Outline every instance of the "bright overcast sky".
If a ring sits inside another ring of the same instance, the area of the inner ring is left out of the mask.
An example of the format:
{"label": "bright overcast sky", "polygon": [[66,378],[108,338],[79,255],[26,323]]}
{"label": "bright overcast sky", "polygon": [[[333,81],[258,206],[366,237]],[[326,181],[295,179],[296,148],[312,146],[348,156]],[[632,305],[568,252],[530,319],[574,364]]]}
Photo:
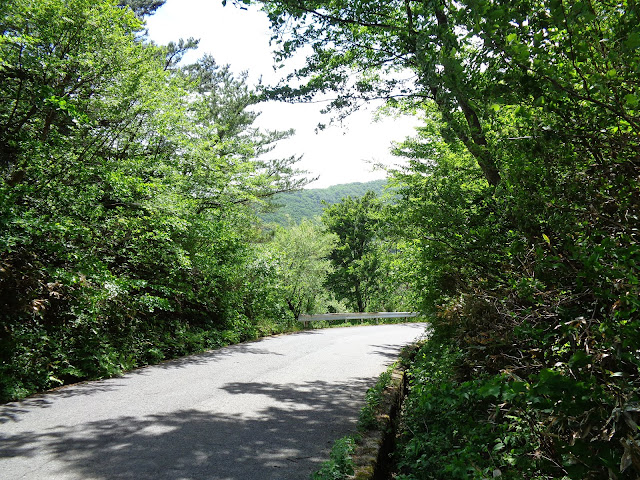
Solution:
{"label": "bright overcast sky", "polygon": [[[399,160],[390,155],[389,150],[392,141],[400,141],[414,133],[413,128],[418,122],[411,118],[388,119],[378,122],[373,121],[371,111],[362,111],[353,115],[341,125],[334,125],[319,133],[315,133],[315,128],[319,122],[327,123],[328,118],[319,113],[322,104],[290,104],[271,102],[257,107],[262,113],[257,122],[261,128],[285,130],[291,128],[296,130],[295,136],[280,143],[274,154],[279,156],[304,155],[298,167],[309,172],[311,177],[321,177],[309,188],[320,188],[341,183],[360,182],[384,178],[386,173],[373,170],[373,163],[396,164]],[[230,4],[223,8],[221,0],[168,0],[166,4],[147,20],[150,37],[157,43],[163,44],[183,38],[193,37],[201,39],[199,50],[187,60],[194,60],[205,53],[210,53],[220,65],[229,64],[233,72],[249,71],[249,83],[256,84],[261,77],[266,84],[276,83],[280,78],[274,71],[271,51],[269,25],[265,14],[255,9],[241,10]]]}

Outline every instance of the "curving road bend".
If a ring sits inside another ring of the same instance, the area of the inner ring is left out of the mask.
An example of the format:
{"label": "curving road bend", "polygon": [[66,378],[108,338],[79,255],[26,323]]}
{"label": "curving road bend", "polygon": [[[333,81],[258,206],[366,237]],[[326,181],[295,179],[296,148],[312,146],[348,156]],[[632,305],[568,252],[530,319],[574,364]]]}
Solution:
{"label": "curving road bend", "polygon": [[425,324],[414,323],[316,330],[268,338],[256,342],[233,346],[137,370],[118,378],[75,385],[17,402],[0,406],[0,479],[69,480],[110,480],[114,479],[157,480],[306,480],[328,456],[331,442],[353,430],[367,389],[374,384],[378,375],[396,359],[401,348],[424,334]]}

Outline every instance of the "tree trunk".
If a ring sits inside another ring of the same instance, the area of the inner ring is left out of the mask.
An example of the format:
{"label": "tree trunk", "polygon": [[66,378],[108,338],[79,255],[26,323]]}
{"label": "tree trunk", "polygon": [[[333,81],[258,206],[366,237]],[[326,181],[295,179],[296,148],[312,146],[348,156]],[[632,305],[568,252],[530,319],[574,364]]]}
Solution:
{"label": "tree trunk", "polygon": [[[431,84],[430,89],[432,95],[444,118],[449,124],[458,138],[475,158],[489,184],[495,187],[500,183],[501,179],[495,160],[488,147],[488,143],[477,112],[469,102],[460,88],[451,88],[451,94],[452,98],[460,108],[466,120],[466,126],[457,121],[454,117],[451,107],[444,102],[441,93],[441,87]],[[455,33],[450,30],[450,26],[443,5],[435,5],[434,12],[439,26],[438,37],[440,45],[444,52],[449,52],[456,46]],[[450,62],[445,62],[444,67],[444,74],[454,79]],[[452,54],[449,58],[451,62],[457,61]]]}

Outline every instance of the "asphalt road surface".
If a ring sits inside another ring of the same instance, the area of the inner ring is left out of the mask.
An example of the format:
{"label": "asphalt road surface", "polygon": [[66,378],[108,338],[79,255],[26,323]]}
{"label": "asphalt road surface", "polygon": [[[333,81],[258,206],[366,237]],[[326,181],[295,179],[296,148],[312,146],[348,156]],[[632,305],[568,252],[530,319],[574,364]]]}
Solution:
{"label": "asphalt road surface", "polygon": [[305,480],[326,460],[333,441],[353,431],[366,392],[386,366],[395,361],[401,348],[423,334],[425,324],[404,324],[315,330],[264,339],[137,370],[118,378],[75,385],[17,402],[0,406],[0,479],[69,480],[110,479],[231,480]]}

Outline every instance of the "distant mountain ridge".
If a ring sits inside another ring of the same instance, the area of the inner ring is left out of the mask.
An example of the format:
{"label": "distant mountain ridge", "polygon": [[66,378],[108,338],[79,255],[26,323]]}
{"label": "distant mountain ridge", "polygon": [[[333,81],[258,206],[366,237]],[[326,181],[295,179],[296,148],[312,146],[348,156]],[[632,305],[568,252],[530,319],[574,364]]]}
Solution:
{"label": "distant mountain ridge", "polygon": [[324,208],[323,201],[332,204],[340,202],[343,198],[350,196],[354,198],[360,197],[370,190],[380,195],[384,190],[387,184],[387,179],[364,182],[356,182],[331,186],[326,188],[316,189],[308,189],[296,192],[285,193],[274,196],[273,203],[281,206],[270,213],[264,213],[260,215],[264,222],[286,225],[291,221],[297,223],[304,219],[311,219],[322,214]]}

